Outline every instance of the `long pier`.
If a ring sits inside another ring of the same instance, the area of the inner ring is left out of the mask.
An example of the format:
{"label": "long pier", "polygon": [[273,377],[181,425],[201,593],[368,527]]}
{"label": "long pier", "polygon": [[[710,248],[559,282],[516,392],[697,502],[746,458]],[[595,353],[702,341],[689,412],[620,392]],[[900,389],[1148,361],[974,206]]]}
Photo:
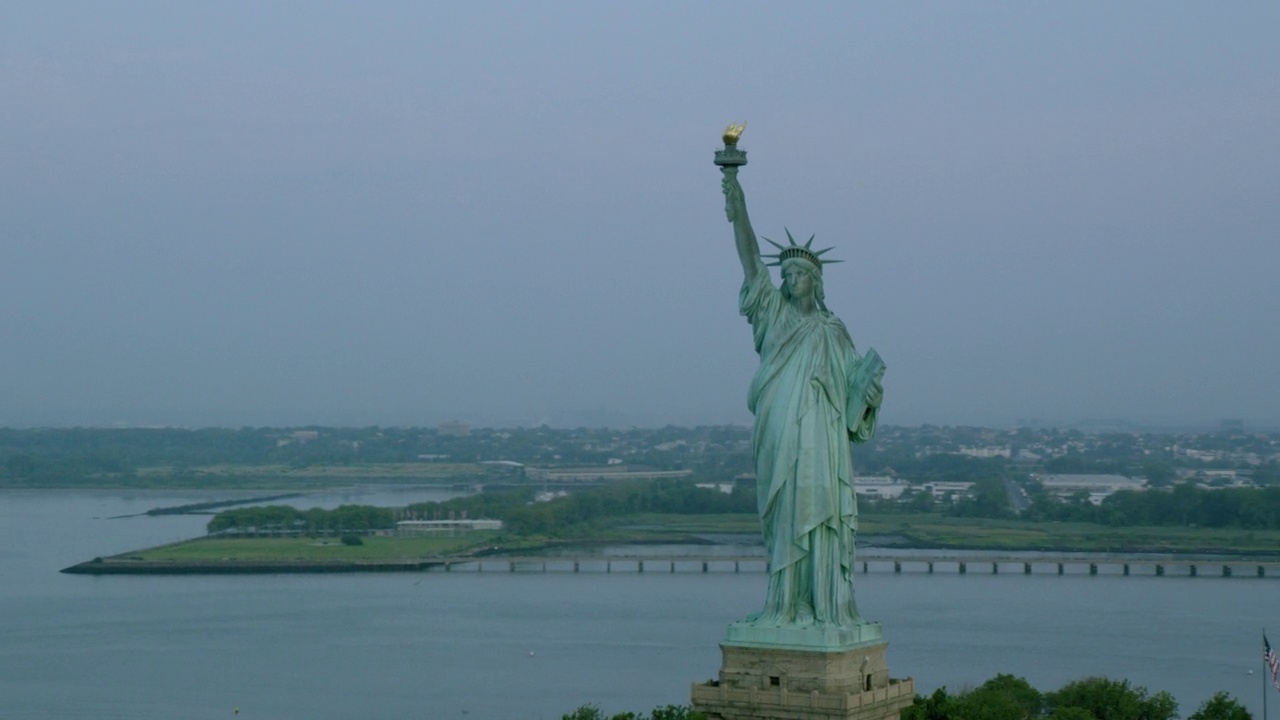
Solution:
{"label": "long pier", "polygon": [[[1010,574],[1196,576],[1280,578],[1280,560],[1258,560],[1243,558],[1168,558],[1064,555],[1060,556],[1038,555],[1033,557],[996,554],[924,554],[905,556],[865,552],[857,554],[856,572],[984,574]],[[768,559],[761,556],[559,555],[541,556],[443,557],[424,562],[427,570],[491,572],[702,572],[768,572]]]}
{"label": "long pier", "polygon": [[[517,556],[494,555],[490,556],[449,556],[375,560],[201,560],[191,561],[149,560],[128,556],[101,557],[66,568],[62,572],[77,574],[243,574],[272,573],[429,572],[696,573],[766,573],[769,569],[768,559],[761,555],[539,555]],[[1273,559],[1062,555],[962,554],[922,551],[908,555],[870,552],[857,554],[855,568],[858,573],[880,572],[930,574],[1018,574],[1148,576],[1280,578],[1280,560]]]}

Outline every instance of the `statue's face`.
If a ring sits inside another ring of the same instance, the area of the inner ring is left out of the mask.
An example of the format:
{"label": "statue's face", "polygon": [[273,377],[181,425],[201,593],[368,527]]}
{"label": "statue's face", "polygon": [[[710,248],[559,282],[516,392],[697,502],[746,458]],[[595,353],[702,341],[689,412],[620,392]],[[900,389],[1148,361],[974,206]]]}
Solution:
{"label": "statue's face", "polygon": [[785,289],[792,298],[801,299],[810,297],[814,291],[814,280],[812,272],[798,263],[792,263],[783,268],[781,273]]}

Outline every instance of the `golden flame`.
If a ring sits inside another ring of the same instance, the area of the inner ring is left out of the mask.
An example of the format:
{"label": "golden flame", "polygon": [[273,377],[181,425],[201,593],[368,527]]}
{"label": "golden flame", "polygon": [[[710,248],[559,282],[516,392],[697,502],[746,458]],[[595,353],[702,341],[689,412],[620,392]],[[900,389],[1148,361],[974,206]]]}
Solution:
{"label": "golden flame", "polygon": [[736,144],[741,136],[746,126],[746,121],[739,124],[731,124],[723,131],[722,138],[726,146]]}

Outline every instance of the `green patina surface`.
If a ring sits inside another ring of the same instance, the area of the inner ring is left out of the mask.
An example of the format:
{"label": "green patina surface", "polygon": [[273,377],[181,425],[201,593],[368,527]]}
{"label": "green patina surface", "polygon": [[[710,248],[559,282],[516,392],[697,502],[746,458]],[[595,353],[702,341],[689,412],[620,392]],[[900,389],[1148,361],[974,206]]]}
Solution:
{"label": "green patina surface", "polygon": [[780,267],[781,285],[776,288],[761,256],[759,243],[750,221],[738,174],[747,157],[735,147],[745,124],[725,130],[725,149],[716,154],[715,163],[722,169],[726,217],[731,222],[744,280],[739,299],[740,311],[749,321],[760,364],[750,387],[747,404],[754,415],[753,447],[759,514],[771,569],[763,610],[729,627],[728,642],[735,644],[826,649],[842,649],[879,639],[879,628],[863,621],[854,601],[853,575],[857,512],[849,442],[861,443],[873,437],[883,393],[881,382],[885,367],[874,350],[860,356],[844,324],[825,306],[823,284],[824,249],[811,249],[812,239],[800,246],[787,231],[788,246],[768,241],[778,249],[774,264]]}

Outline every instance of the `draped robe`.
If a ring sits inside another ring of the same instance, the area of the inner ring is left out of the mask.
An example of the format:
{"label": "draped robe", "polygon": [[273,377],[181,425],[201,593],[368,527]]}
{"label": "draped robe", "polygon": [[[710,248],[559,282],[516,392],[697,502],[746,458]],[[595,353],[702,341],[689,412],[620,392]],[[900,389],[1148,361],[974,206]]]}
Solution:
{"label": "draped robe", "polygon": [[750,388],[748,404],[755,417],[753,443],[759,510],[770,560],[770,574],[765,609],[746,620],[756,626],[819,625],[851,626],[861,622],[853,597],[854,545],[857,519],[849,441],[865,441],[873,435],[881,396],[879,376],[858,382],[861,360],[843,323],[827,310],[806,315],[793,308],[763,270],[744,283],[740,296],[740,311],[750,322],[760,363]]}

